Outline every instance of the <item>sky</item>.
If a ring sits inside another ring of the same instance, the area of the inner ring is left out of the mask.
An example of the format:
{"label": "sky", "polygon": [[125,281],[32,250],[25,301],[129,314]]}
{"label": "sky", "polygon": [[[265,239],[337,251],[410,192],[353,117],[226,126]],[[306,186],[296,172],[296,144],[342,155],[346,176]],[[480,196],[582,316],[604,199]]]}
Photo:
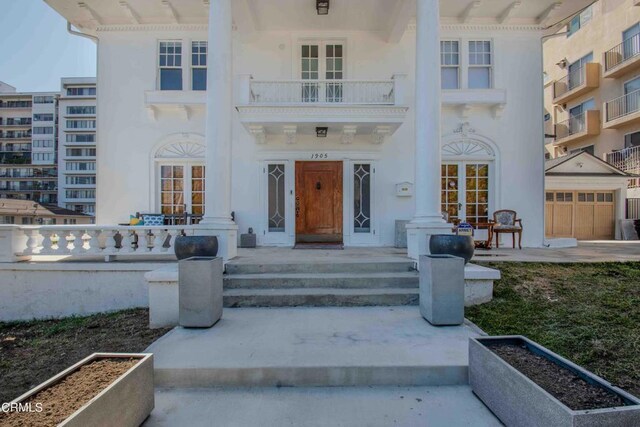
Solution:
{"label": "sky", "polygon": [[59,91],[61,77],[96,77],[96,46],[94,42],[85,38],[71,35],[67,32],[66,21],[42,0],[0,0],[0,74],[0,80],[15,87],[21,92],[50,91]]}

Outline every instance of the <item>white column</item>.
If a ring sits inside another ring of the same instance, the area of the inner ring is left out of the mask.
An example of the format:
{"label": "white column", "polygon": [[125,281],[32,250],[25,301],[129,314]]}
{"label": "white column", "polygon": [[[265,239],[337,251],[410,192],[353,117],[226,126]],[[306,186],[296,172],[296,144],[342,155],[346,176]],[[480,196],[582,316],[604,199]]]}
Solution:
{"label": "white column", "polygon": [[431,234],[451,234],[451,226],[446,224],[441,215],[440,179],[441,175],[441,93],[439,0],[417,0],[416,25],[415,109],[415,214],[413,220],[407,225],[409,257],[417,259],[419,255],[428,253],[428,240]]}
{"label": "white column", "polygon": [[231,0],[210,0],[208,35],[206,138],[205,214],[201,223],[202,229],[199,234],[209,234],[218,236],[220,255],[227,259],[234,257],[237,246],[237,227],[231,218],[231,153],[232,131],[232,15]]}

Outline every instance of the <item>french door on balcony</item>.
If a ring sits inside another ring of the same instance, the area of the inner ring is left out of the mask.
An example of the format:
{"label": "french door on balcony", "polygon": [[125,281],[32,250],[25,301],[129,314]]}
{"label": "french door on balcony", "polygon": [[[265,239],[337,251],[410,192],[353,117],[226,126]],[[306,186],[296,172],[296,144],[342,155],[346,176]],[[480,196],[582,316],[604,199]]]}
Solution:
{"label": "french door on balcony", "polygon": [[587,63],[593,62],[593,53],[589,53],[589,54],[581,58],[577,61],[569,65],[568,70],[568,90],[571,90],[581,85],[585,82],[586,72],[585,68]]}
{"label": "french door on balcony", "polygon": [[441,175],[442,211],[447,213],[450,221],[457,219],[471,223],[485,223],[489,220],[490,180],[490,163],[473,161],[443,163]]}
{"label": "french door on balcony", "polygon": [[[312,103],[323,102],[341,102],[343,98],[343,86],[341,82],[332,82],[344,79],[344,47],[342,43],[330,42],[317,42],[315,43],[305,43],[300,46],[300,50],[301,54],[300,59],[300,78],[305,81],[302,83],[301,90],[302,102],[308,102]],[[306,82],[307,80],[315,80],[318,82]]]}
{"label": "french door on balcony", "polygon": [[640,53],[640,24],[638,23],[624,31],[622,36],[623,40],[623,59],[626,60],[632,58]]}
{"label": "french door on balcony", "polygon": [[202,164],[181,163],[179,164],[163,164],[159,165],[160,184],[160,210],[163,215],[181,215],[185,213],[197,215],[204,215],[205,168]]}

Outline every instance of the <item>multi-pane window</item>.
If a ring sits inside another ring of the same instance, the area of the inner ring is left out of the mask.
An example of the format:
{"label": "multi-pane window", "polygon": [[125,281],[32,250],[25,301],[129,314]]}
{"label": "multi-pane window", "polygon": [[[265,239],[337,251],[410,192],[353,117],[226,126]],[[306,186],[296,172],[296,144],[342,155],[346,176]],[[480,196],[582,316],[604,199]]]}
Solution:
{"label": "multi-pane window", "polygon": [[97,156],[96,155],[96,149],[94,148],[67,148],[66,151],[66,155],[72,157]]}
{"label": "multi-pane window", "polygon": [[33,140],[32,143],[33,148],[52,148],[54,145],[54,141],[52,140]]}
{"label": "multi-pane window", "polygon": [[88,115],[90,114],[92,115],[96,113],[96,107],[94,106],[68,106],[67,109],[67,114],[74,115],[80,115],[84,114]]}
{"label": "multi-pane window", "polygon": [[179,41],[161,41],[159,44],[159,68],[160,90],[182,90],[182,43]]}
{"label": "multi-pane window", "polygon": [[34,114],[33,117],[33,121],[53,121],[53,114]]}
{"label": "multi-pane window", "polygon": [[459,41],[441,41],[441,79],[442,89],[460,89],[459,75],[460,63]]}
{"label": "multi-pane window", "polygon": [[489,166],[485,163],[476,163],[472,164],[466,164],[466,216],[466,221],[473,223],[486,223],[488,220],[489,212]]}
{"label": "multi-pane window", "polygon": [[[343,77],[343,46],[339,44],[334,45],[332,44],[325,45],[325,78],[328,80],[341,80]],[[328,83],[326,89],[326,102],[341,102],[343,94],[342,89],[342,83]]]}
{"label": "multi-pane window", "polygon": [[72,88],[67,88],[67,96],[95,96],[96,94],[96,88],[94,87],[70,87]]}
{"label": "multi-pane window", "polygon": [[478,162],[461,162],[461,163],[442,164],[441,177],[442,211],[447,214],[449,220],[461,219],[471,223],[486,223],[489,218],[489,164]]}
{"label": "multi-pane window", "polygon": [[95,197],[95,190],[91,189],[86,189],[88,190],[66,190],[66,198],[69,199],[94,199]]}
{"label": "multi-pane window", "polygon": [[53,134],[54,132],[54,128],[52,127],[33,127],[33,133],[34,135],[43,134]]}
{"label": "multi-pane window", "polygon": [[[306,80],[318,80],[320,75],[319,66],[319,45],[301,45],[301,79]],[[318,102],[318,83],[302,83],[302,102]]]}
{"label": "multi-pane window", "polygon": [[205,167],[201,165],[160,165],[160,209],[163,214],[168,215],[182,214],[186,212],[199,215],[204,215],[205,173]]}
{"label": "multi-pane window", "polygon": [[457,164],[443,164],[441,167],[441,187],[442,195],[441,193],[442,211],[446,213],[449,220],[459,219],[459,168]]}
{"label": "multi-pane window", "polygon": [[569,37],[578,31],[586,25],[592,18],[593,14],[593,10],[591,6],[586,9],[582,11],[579,15],[573,17],[567,26],[567,37]]}
{"label": "multi-pane window", "polygon": [[206,90],[207,84],[207,41],[192,41],[192,90]]}
{"label": "multi-pane window", "polygon": [[67,185],[95,185],[96,183],[96,177],[94,176],[66,176],[65,180]]}
{"label": "multi-pane window", "polygon": [[34,152],[36,153],[32,153],[32,160],[35,162],[42,162],[46,161],[49,162],[53,161],[53,153],[42,153]]}
{"label": "multi-pane window", "polygon": [[470,89],[487,89],[492,87],[492,60],[491,41],[469,41],[469,57],[468,84]]}
{"label": "multi-pane window", "polygon": [[66,162],[66,170],[71,171],[95,171],[95,162]]}
{"label": "multi-pane window", "polygon": [[67,120],[66,123],[66,127],[70,129],[94,129],[96,126],[96,120]]}
{"label": "multi-pane window", "polygon": [[33,99],[33,103],[38,104],[50,104],[54,103],[54,97],[52,96],[34,96]]}
{"label": "multi-pane window", "polygon": [[66,137],[66,142],[95,142],[96,140],[96,135],[94,134],[67,134]]}

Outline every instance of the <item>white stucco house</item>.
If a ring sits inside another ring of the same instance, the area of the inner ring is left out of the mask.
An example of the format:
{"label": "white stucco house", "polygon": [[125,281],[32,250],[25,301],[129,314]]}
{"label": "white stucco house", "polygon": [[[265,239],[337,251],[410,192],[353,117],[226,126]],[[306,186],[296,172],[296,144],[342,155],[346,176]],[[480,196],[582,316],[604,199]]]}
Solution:
{"label": "white stucco house", "polygon": [[542,38],[590,3],[586,0],[501,0],[483,1],[461,0],[269,0],[44,0],[80,32],[97,40],[98,64],[97,224],[124,223],[136,212],[172,214],[205,214],[200,226],[221,238],[224,257],[234,256],[239,232],[255,229],[259,245],[292,245],[302,242],[339,242],[349,246],[393,246],[396,220],[411,220],[407,228],[410,257],[426,251],[427,235],[451,230],[441,214],[475,223],[486,222],[497,209],[516,209],[524,224],[523,246],[541,246],[544,241],[544,160]]}

